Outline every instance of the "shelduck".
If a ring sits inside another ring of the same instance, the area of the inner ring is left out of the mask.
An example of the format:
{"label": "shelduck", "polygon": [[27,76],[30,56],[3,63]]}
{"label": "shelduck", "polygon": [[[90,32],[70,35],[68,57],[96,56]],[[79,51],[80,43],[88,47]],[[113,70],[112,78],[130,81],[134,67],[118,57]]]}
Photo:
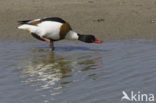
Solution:
{"label": "shelduck", "polygon": [[102,41],[100,40],[98,40],[94,37],[96,36],[90,35],[83,35],[76,32],[72,30],[72,29],[69,23],[62,19],[58,17],[49,17],[47,18],[40,19],[26,20],[22,21],[18,21],[20,24],[20,26],[18,26],[18,29],[26,30],[26,31],[30,32],[32,36],[39,40],[44,41],[46,41],[49,45],[52,50],[54,50],[54,43],[52,42],[64,39],[75,40],[79,40],[83,42],[90,43],[102,43]]}

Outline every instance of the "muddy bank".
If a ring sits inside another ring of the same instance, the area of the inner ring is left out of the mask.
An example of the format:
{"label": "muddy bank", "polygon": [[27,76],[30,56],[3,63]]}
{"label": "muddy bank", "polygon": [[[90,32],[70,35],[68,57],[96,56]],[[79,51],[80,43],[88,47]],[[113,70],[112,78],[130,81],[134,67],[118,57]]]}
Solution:
{"label": "muddy bank", "polygon": [[1,0],[0,3],[1,4],[0,9],[0,35],[1,35],[0,39],[3,40],[11,39],[22,40],[35,40],[26,32],[17,30],[16,28],[18,24],[17,23],[18,20],[30,19],[35,18],[57,16],[63,18],[71,24],[72,28],[76,31],[80,33],[90,33],[95,35],[99,38],[106,40],[126,39],[131,38],[156,38],[156,13],[155,15],[156,10],[155,5],[156,7],[156,1],[154,0],[112,0],[114,1],[108,0],[62,0],[64,1],[56,0],[43,0],[45,1],[37,0]]}

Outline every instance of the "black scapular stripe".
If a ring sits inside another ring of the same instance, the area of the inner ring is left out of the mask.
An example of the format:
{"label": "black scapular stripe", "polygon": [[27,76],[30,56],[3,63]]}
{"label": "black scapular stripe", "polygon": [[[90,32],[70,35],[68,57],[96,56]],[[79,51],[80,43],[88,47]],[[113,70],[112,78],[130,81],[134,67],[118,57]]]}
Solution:
{"label": "black scapular stripe", "polygon": [[49,18],[45,18],[40,21],[54,21],[62,23],[66,23],[67,22],[62,19],[63,18],[56,17],[47,17]]}
{"label": "black scapular stripe", "polygon": [[[47,17],[49,18],[44,18],[40,20],[40,22],[45,21],[54,21],[62,23],[66,23],[66,21],[61,18],[57,17]],[[29,24],[27,23],[34,20],[21,20],[23,21],[18,21],[19,24]]]}

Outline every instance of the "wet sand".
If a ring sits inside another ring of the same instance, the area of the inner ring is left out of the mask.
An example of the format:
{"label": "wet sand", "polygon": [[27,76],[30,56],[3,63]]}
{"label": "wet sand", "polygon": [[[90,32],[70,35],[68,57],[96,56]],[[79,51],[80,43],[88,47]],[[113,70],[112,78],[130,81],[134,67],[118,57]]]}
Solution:
{"label": "wet sand", "polygon": [[72,28],[76,31],[80,33],[86,33],[84,34],[90,33],[95,35],[99,38],[106,40],[128,39],[135,38],[156,38],[156,10],[155,5],[156,7],[156,1],[154,0],[98,0],[43,0],[11,0],[1,0],[0,3],[1,4],[0,9],[0,39],[3,40],[9,39],[24,40],[28,41],[31,40],[35,40],[26,32],[17,30],[16,28],[18,24],[17,23],[18,20],[20,20],[38,18],[56,16],[63,18],[71,24]]}

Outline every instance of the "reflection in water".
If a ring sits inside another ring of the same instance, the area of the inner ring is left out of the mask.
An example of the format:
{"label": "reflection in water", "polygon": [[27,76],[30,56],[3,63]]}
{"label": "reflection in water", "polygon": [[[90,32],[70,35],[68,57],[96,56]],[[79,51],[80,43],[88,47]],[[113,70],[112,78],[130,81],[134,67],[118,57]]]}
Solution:
{"label": "reflection in water", "polygon": [[[62,42],[58,45],[55,52],[50,52],[44,45],[41,49],[41,43],[17,43],[0,43],[0,74],[0,92],[0,102],[5,103],[103,103],[104,100],[108,103],[121,102],[121,91],[125,90],[127,92],[132,90],[136,91],[141,91],[144,93],[151,93],[156,94],[156,90],[155,86],[156,81],[155,77],[156,73],[156,41],[133,40],[131,41],[117,41],[105,43],[101,45],[96,45],[85,44],[83,48],[81,47],[84,43],[76,44],[77,43]],[[100,47],[100,51],[96,49]],[[73,47],[69,47],[70,44]]]}
{"label": "reflection in water", "polygon": [[[20,76],[23,78],[25,78],[22,82],[26,83],[24,84],[29,84],[33,86],[37,86],[37,90],[42,90],[50,88],[57,89],[59,89],[68,84],[74,81],[72,77],[73,76],[76,74],[81,72],[82,71],[86,71],[98,68],[97,66],[97,62],[100,61],[101,57],[97,57],[97,55],[92,55],[95,53],[86,54],[88,55],[81,54],[75,55],[73,58],[73,54],[71,55],[67,55],[71,53],[68,53],[68,51],[64,52],[63,52],[60,54],[56,54],[53,52],[48,53],[50,54],[45,53],[44,50],[40,50],[36,51],[33,51],[33,57],[32,55],[23,61],[22,62],[24,63],[24,67],[21,71]],[[93,74],[91,74],[87,76],[91,76]]]}

